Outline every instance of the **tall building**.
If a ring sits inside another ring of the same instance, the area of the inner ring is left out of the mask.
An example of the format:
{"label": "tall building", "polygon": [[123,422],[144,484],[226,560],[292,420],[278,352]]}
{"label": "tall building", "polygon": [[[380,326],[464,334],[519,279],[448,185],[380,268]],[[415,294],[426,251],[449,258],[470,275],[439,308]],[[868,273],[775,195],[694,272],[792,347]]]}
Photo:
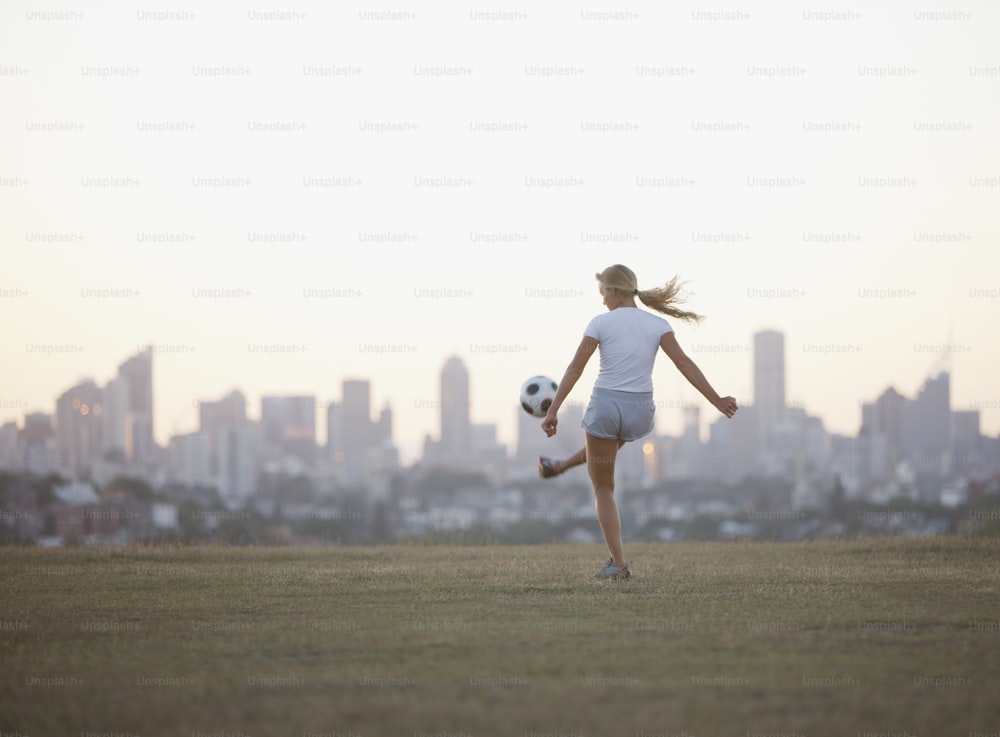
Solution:
{"label": "tall building", "polygon": [[102,439],[102,414],[103,392],[92,380],[86,380],[62,393],[56,402],[56,444],[59,457],[59,467],[68,475],[74,478],[87,478],[101,458],[103,448]]}
{"label": "tall building", "polygon": [[353,481],[359,480],[375,467],[385,468],[384,459],[397,452],[392,443],[392,412],[388,404],[383,407],[376,422],[371,419],[371,388],[369,380],[349,379],[342,382],[342,402],[329,404],[327,408],[327,441],[326,456],[329,461],[338,467],[344,478]]}
{"label": "tall building", "polygon": [[862,424],[859,434],[860,446],[863,451],[860,470],[862,479],[876,481],[888,479],[892,476],[902,458],[902,442],[903,410],[908,400],[891,387],[883,392],[875,402],[862,404]]}
{"label": "tall building", "polygon": [[227,427],[243,423],[246,419],[246,398],[240,390],[234,390],[220,400],[214,401],[199,401],[199,424],[200,430],[210,433],[217,432]]}
{"label": "tall building", "polygon": [[471,447],[471,434],[469,374],[462,360],[457,357],[451,357],[446,362],[441,372],[440,383],[440,430],[439,453],[442,460],[462,462],[467,460]]}
{"label": "tall building", "polygon": [[756,409],[758,428],[758,438],[761,443],[766,443],[768,434],[773,426],[781,420],[784,414],[786,401],[785,374],[785,350],[783,333],[771,330],[764,330],[754,334],[754,352],[753,356],[754,374],[754,392],[753,405]]}
{"label": "tall building", "polygon": [[953,471],[959,474],[968,475],[983,472],[982,439],[980,428],[980,410],[957,410],[952,412],[952,450],[951,461]]}
{"label": "tall building", "polygon": [[948,474],[949,453],[951,448],[952,416],[950,405],[950,375],[946,372],[942,372],[926,380],[915,398],[905,403],[903,408],[901,442],[903,452],[918,474]]}
{"label": "tall building", "polygon": [[374,443],[381,446],[393,444],[393,414],[390,406],[387,402],[380,411],[379,417],[374,426]]}
{"label": "tall building", "polygon": [[676,451],[673,458],[672,476],[679,478],[690,478],[698,476],[701,471],[703,446],[701,442],[700,431],[700,406],[683,406],[683,420],[684,428],[682,433],[677,439],[674,445]]}
{"label": "tall building", "polygon": [[758,435],[760,424],[757,417],[757,407],[752,405],[742,405],[734,417],[730,418],[721,417],[711,424],[709,441],[705,450],[705,468],[708,476],[730,482],[736,482],[747,476],[753,475],[757,470],[757,458],[760,441]]}
{"label": "tall building", "polygon": [[216,476],[213,474],[209,435],[205,430],[196,432],[170,437],[169,448],[170,462],[168,468],[168,477],[170,481],[189,487],[210,487],[216,484]]}
{"label": "tall building", "polygon": [[497,427],[495,423],[473,423],[471,427],[471,455],[475,461],[491,468],[495,474],[505,472],[507,464],[507,447],[497,440]]}
{"label": "tall building", "polygon": [[36,412],[25,415],[24,427],[21,432],[21,444],[24,450],[24,468],[28,473],[40,476],[47,475],[56,469],[56,456],[55,433],[53,425],[53,416],[45,413]]}
{"label": "tall building", "polygon": [[250,420],[246,420],[238,424],[225,427],[214,441],[213,457],[216,470],[214,477],[221,497],[229,506],[240,506],[256,492],[259,454],[261,441],[261,424]]}
{"label": "tall building", "polygon": [[281,460],[289,456],[297,459],[307,467],[314,463],[316,452],[316,401],[314,396],[272,396],[261,398],[261,437],[266,457],[271,460]]}
{"label": "tall building", "polygon": [[343,408],[341,403],[331,402],[327,405],[326,426],[326,460],[332,464],[343,464],[345,459],[344,442],[344,433]]}
{"label": "tall building", "polygon": [[126,383],[126,392],[127,400],[125,438],[126,443],[125,452],[126,458],[133,463],[144,464],[156,463],[157,455],[153,431],[154,423],[153,404],[152,349],[147,349],[128,359],[119,366],[118,374]]}
{"label": "tall building", "polygon": [[[242,392],[234,390],[217,401],[199,401],[199,430],[204,436],[208,461],[209,474],[218,488],[222,491],[222,478],[226,476],[231,478],[233,474],[231,469],[227,472],[224,466],[233,462],[226,457],[226,448],[231,446],[227,439],[230,433],[246,424],[246,399]],[[191,453],[197,453],[197,440],[184,441],[183,450],[191,449]]]}
{"label": "tall building", "polygon": [[16,422],[8,422],[0,426],[0,469],[15,471],[20,471],[23,466],[23,460],[20,455],[20,451],[19,430]]}
{"label": "tall building", "polygon": [[117,376],[109,381],[104,388],[104,406],[101,414],[102,422],[103,451],[105,457],[120,463],[124,462],[126,458],[126,448],[128,444],[126,433],[129,423],[129,407],[128,382],[123,376]]}
{"label": "tall building", "polygon": [[343,424],[339,434],[343,468],[347,477],[356,479],[361,477],[364,471],[366,454],[374,442],[374,430],[371,418],[370,395],[370,382],[366,380],[353,379],[342,381],[342,401],[340,407],[340,419]]}

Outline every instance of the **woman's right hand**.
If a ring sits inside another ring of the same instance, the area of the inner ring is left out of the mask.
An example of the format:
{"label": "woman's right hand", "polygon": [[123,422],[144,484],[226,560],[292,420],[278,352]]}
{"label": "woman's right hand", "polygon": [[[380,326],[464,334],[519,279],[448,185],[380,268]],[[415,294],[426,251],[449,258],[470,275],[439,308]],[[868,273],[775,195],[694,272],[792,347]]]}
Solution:
{"label": "woman's right hand", "polygon": [[551,437],[556,434],[558,421],[556,413],[550,410],[546,415],[542,422],[541,426],[547,437]]}

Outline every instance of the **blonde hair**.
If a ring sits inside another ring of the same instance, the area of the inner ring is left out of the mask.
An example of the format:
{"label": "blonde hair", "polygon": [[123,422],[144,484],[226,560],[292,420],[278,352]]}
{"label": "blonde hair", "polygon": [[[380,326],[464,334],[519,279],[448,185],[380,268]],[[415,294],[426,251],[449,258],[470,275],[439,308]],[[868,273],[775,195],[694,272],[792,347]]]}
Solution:
{"label": "blonde hair", "polygon": [[683,302],[680,292],[685,283],[680,281],[676,275],[663,286],[639,291],[635,273],[624,265],[616,264],[606,268],[602,272],[595,274],[596,279],[606,288],[614,289],[624,295],[634,295],[647,307],[657,312],[686,321],[700,322],[705,316],[689,311],[681,309],[676,306]]}

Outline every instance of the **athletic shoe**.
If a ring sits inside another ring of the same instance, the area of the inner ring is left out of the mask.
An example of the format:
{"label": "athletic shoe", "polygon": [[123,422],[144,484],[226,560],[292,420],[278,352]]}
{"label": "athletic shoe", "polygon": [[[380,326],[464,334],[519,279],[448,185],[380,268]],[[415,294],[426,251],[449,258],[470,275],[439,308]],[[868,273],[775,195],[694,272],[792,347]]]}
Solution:
{"label": "athletic shoe", "polygon": [[538,473],[541,478],[549,478],[557,476],[561,474],[562,470],[559,466],[558,461],[545,457],[540,456],[538,460]]}
{"label": "athletic shoe", "polygon": [[609,558],[605,567],[595,573],[595,578],[602,579],[626,579],[630,577],[630,570],[627,562],[620,566],[614,565],[613,560]]}

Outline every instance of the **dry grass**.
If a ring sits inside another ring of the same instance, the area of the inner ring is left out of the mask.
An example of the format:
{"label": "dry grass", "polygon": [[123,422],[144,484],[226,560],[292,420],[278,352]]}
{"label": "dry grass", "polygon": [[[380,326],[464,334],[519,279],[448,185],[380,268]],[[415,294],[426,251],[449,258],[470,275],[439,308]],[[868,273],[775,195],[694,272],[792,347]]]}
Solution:
{"label": "dry grass", "polygon": [[635,576],[628,582],[599,582],[589,577],[603,557],[597,546],[328,548],[324,549],[151,548],[47,550],[7,549],[0,560],[4,590],[0,615],[0,732],[34,736],[79,734],[295,736],[320,734],[365,737],[440,735],[675,735],[704,736],[904,734],[928,736],[1000,733],[1000,540],[933,538],[796,544],[722,543],[629,546]]}

